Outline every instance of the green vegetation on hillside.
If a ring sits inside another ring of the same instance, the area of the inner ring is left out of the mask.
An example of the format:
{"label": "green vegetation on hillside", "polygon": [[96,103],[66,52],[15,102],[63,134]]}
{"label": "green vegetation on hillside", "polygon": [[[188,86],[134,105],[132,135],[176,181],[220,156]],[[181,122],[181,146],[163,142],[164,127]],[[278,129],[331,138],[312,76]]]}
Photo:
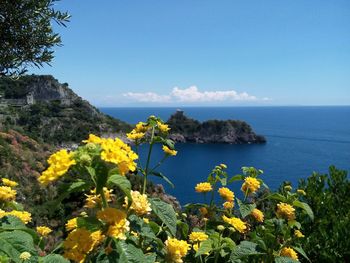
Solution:
{"label": "green vegetation on hillside", "polygon": [[[263,171],[252,167],[243,167],[240,175],[230,175],[230,169],[224,164],[217,165],[203,181],[198,184],[193,190],[204,197],[202,203],[184,205],[183,211],[175,211],[172,205],[151,195],[146,186],[153,176],[162,177],[166,183],[171,183],[165,175],[158,172],[159,165],[167,159],[177,154],[172,141],[168,139],[169,127],[152,115],[146,122],[137,124],[134,130],[127,135],[135,144],[135,149],[142,144],[150,144],[146,163],[137,162],[137,154],[127,145],[117,138],[113,140],[91,135],[75,151],[60,150],[49,157],[47,169],[36,175],[41,185],[37,188],[42,196],[54,191],[57,195],[40,199],[43,203],[39,206],[31,201],[38,192],[28,193],[28,198],[21,198],[23,188],[38,182],[26,182],[20,177],[5,176],[20,183],[3,180],[0,190],[0,241],[13,246],[0,246],[0,258],[4,261],[27,257],[30,262],[50,262],[48,257],[57,262],[68,262],[64,258],[77,262],[260,262],[347,262],[349,258],[348,249],[349,202],[347,195],[350,185],[346,172],[331,167],[329,175],[314,174],[306,180],[301,181],[299,188],[294,190],[290,184],[284,183],[278,191],[271,191],[263,182]],[[12,151],[34,152],[40,150],[33,142],[10,130],[0,141],[5,153],[0,159],[16,163],[17,157],[12,158]],[[163,144],[164,157],[156,167],[150,167],[153,144]],[[31,216],[15,201],[16,195],[33,214],[35,224],[40,227],[34,231]],[[240,184],[243,198],[239,198],[230,189],[232,184]],[[62,220],[68,220],[64,231]],[[38,220],[37,215],[50,220]],[[62,209],[54,209],[62,203]],[[17,147],[11,146],[20,143]]]}
{"label": "green vegetation on hillside", "polygon": [[[122,121],[113,118],[104,114],[84,100],[79,97],[69,88],[67,84],[61,84],[51,76],[43,76],[31,75],[21,77],[16,80],[4,77],[0,78],[0,94],[3,99],[3,107],[0,107],[0,116],[3,126],[21,131],[35,139],[51,143],[55,143],[78,142],[85,138],[91,133],[96,134],[126,132],[131,129],[130,125]],[[34,104],[26,104],[26,96],[31,93],[34,100]],[[22,106],[17,104],[12,105],[12,99],[24,101]]]}

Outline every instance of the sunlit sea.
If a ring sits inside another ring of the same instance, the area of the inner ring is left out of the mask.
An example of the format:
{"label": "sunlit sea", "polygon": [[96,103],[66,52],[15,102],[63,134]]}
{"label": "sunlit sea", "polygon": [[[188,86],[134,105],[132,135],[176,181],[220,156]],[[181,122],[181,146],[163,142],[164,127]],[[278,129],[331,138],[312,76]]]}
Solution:
{"label": "sunlit sea", "polygon": [[[249,123],[256,133],[263,135],[267,138],[267,143],[259,145],[199,144],[177,144],[178,156],[167,159],[160,170],[175,184],[175,189],[163,184],[168,192],[175,195],[182,204],[201,201],[203,197],[194,192],[194,186],[201,181],[205,181],[212,168],[217,164],[224,163],[228,166],[229,175],[234,175],[240,172],[241,166],[254,166],[264,171],[262,178],[270,188],[274,189],[278,188],[281,182],[285,180],[292,182],[295,187],[300,178],[305,178],[315,171],[323,173],[327,173],[329,165],[334,165],[339,168],[350,171],[350,106],[324,107],[211,107],[203,108],[195,107],[181,108],[187,116],[203,121],[210,119],[219,119],[224,120],[228,119],[243,120]],[[150,115],[156,115],[166,121],[177,108],[100,108],[100,110],[112,116],[133,124],[146,119]],[[158,146],[151,161],[156,162],[162,157],[162,150]],[[238,193],[241,186],[237,183],[230,187]],[[157,177],[154,182],[161,182]]]}

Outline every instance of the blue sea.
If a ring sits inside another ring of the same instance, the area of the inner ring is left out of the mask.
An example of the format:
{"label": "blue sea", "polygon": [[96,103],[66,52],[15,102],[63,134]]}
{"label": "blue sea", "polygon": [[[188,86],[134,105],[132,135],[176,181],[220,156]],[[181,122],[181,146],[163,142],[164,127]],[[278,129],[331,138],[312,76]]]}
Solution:
{"label": "blue sea", "polygon": [[[230,119],[243,120],[249,123],[257,134],[265,135],[268,143],[259,145],[199,144],[177,144],[178,156],[168,158],[160,170],[176,185],[174,189],[164,184],[167,192],[176,196],[182,204],[203,201],[201,195],[195,193],[194,188],[198,182],[205,181],[212,168],[217,164],[224,163],[228,166],[228,172],[230,176],[239,173],[242,166],[253,166],[265,171],[261,177],[271,189],[277,189],[283,180],[290,181],[296,187],[299,179],[307,177],[313,172],[327,173],[329,165],[334,165],[338,168],[350,171],[350,106],[309,107],[209,107],[203,108],[195,107],[181,108],[187,116],[202,121],[212,119],[218,119],[225,120]],[[148,115],[156,115],[166,121],[178,108],[100,108],[103,112],[112,116],[133,124],[147,119]],[[162,156],[162,151],[158,146],[152,159],[155,164]],[[239,193],[240,183],[234,183],[230,188]],[[157,177],[154,182],[161,182]]]}

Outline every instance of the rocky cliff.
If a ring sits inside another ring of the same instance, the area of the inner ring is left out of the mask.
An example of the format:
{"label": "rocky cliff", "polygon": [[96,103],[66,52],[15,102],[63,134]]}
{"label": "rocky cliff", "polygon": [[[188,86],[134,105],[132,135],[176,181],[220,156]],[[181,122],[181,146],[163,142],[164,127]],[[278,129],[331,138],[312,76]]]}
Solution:
{"label": "rocky cliff", "polygon": [[235,120],[209,120],[201,123],[184,115],[183,111],[178,110],[176,113],[171,116],[167,122],[171,128],[171,137],[174,141],[179,142],[209,143],[225,143],[236,144],[259,143],[265,143],[266,141],[265,137],[257,134],[253,131],[250,125],[243,121]]}
{"label": "rocky cliff", "polygon": [[0,78],[0,124],[4,127],[8,127],[23,130],[24,133],[36,139],[40,139],[46,142],[60,143],[65,142],[76,142],[86,138],[89,133],[101,134],[110,133],[117,133],[129,131],[131,128],[129,124],[113,118],[102,113],[99,110],[77,95],[68,87],[68,84],[61,84],[56,79],[51,76],[45,76],[32,75],[28,76],[24,76],[16,80],[5,78]]}

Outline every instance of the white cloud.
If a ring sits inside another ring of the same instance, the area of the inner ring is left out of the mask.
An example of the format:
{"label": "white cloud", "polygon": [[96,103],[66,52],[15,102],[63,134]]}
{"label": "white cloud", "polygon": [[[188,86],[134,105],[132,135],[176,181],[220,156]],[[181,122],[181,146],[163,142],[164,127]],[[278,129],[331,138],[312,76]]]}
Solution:
{"label": "white cloud", "polygon": [[234,90],[218,91],[201,91],[195,86],[191,86],[187,88],[174,87],[169,94],[160,94],[153,92],[138,93],[132,92],[128,92],[123,94],[124,97],[129,99],[135,102],[147,102],[170,103],[174,103],[178,102],[183,103],[205,103],[226,102],[230,102],[237,101],[241,102],[262,101],[266,101],[271,99],[266,97],[262,98],[258,98],[245,92],[240,93]]}
{"label": "white cloud", "polygon": [[124,93],[123,96],[130,99],[134,101],[143,102],[169,102],[171,98],[170,97],[169,95],[160,95],[156,93],[152,92],[141,93],[127,92],[129,93]]}
{"label": "white cloud", "polygon": [[173,88],[171,94],[177,101],[184,102],[209,102],[232,101],[248,101],[257,100],[256,96],[252,96],[245,92],[239,93],[234,90],[222,91],[206,91],[200,92],[196,86],[191,86],[186,89],[182,89],[177,87]]}

